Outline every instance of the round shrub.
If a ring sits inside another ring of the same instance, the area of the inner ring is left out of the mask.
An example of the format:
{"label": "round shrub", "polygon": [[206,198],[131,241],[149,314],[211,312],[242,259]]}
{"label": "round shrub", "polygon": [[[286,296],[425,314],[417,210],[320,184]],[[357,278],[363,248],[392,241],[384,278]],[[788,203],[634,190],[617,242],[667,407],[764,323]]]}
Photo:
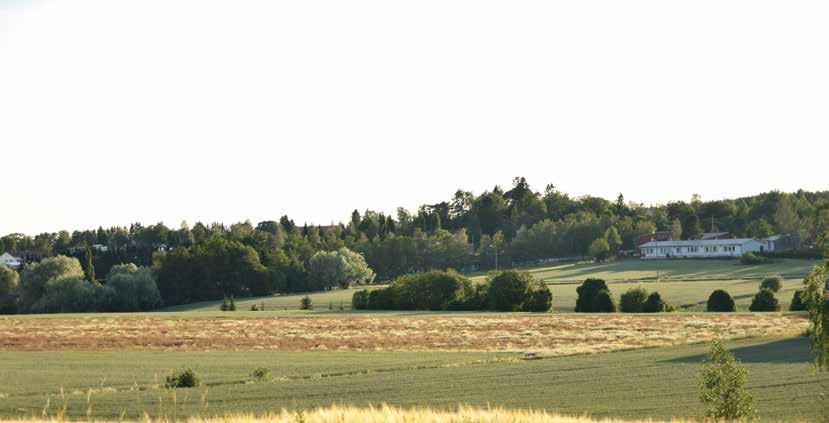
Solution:
{"label": "round shrub", "polygon": [[194,370],[188,368],[179,371],[167,376],[166,383],[166,388],[185,388],[196,387],[200,385],[201,381]]}
{"label": "round shrub", "polygon": [[736,310],[734,301],[733,300],[729,293],[723,290],[715,290],[709,297],[706,307],[706,311],[711,312],[732,312]]}
{"label": "round shrub", "polygon": [[647,298],[643,305],[643,312],[648,313],[653,313],[664,312],[669,311],[669,307],[662,299],[658,292],[653,292]]}
{"label": "round shrub", "polygon": [[793,295],[793,297],[790,306],[790,311],[803,311],[807,310],[806,304],[803,301],[801,296],[804,290],[796,290]]}
{"label": "round shrub", "polygon": [[431,271],[429,272],[400,276],[392,285],[396,291],[396,297],[395,308],[399,309],[440,311],[449,309],[451,305],[461,302],[473,289],[470,281],[455,271]]}
{"label": "round shrub", "polygon": [[353,294],[352,299],[352,308],[356,310],[363,310],[368,308],[369,296],[369,292],[366,288],[358,291]]}
{"label": "round shrub", "polygon": [[780,311],[780,306],[777,299],[775,298],[774,293],[771,289],[763,288],[755,295],[749,308],[749,311],[760,312]]}
{"label": "round shrub", "polygon": [[[604,280],[589,278],[584,281],[577,289],[578,296],[575,311],[578,312],[614,312],[616,308],[607,286]],[[605,294],[600,295],[603,291]]]}
{"label": "round shrub", "polygon": [[536,284],[528,294],[523,307],[524,311],[537,312],[546,312],[551,309],[553,296],[549,288],[544,284]]}
{"label": "round shrub", "polygon": [[501,311],[521,311],[524,303],[534,279],[529,273],[512,270],[507,270],[496,274],[488,279],[488,297],[490,309]]}
{"label": "round shrub", "polygon": [[614,300],[610,292],[606,290],[603,290],[598,293],[595,299],[595,312],[606,313],[612,313],[617,311],[616,305]]}
{"label": "round shrub", "polygon": [[261,367],[254,369],[251,375],[255,380],[261,382],[265,381],[270,378],[271,373],[270,369],[264,367]]}
{"label": "round shrub", "polygon": [[768,289],[774,292],[779,292],[782,287],[783,280],[781,276],[777,275],[773,276],[767,277],[763,279],[760,285],[760,289]]}
{"label": "round shrub", "polygon": [[630,289],[621,295],[619,303],[620,311],[628,313],[639,313],[643,312],[644,304],[648,297],[647,291],[640,287]]}
{"label": "round shrub", "polygon": [[300,309],[303,310],[312,310],[313,308],[313,303],[310,297],[306,295],[300,301]]}

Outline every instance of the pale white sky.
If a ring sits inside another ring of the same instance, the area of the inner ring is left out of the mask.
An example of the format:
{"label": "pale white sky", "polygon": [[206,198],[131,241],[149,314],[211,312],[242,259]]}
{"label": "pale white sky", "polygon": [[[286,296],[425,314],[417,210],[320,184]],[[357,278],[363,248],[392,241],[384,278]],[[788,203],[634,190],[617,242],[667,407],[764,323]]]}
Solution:
{"label": "pale white sky", "polygon": [[0,234],[157,222],[265,220],[287,214],[296,220],[323,224],[346,219],[353,208],[387,211],[448,199],[458,187],[479,193],[497,184],[507,187],[514,176],[525,175],[537,191],[550,181],[571,195],[593,194],[612,199],[621,191],[629,200],[650,203],[689,198],[695,191],[708,199],[752,194],[773,189],[829,189],[826,161],[829,136],[829,1],[550,1],[422,0],[416,1],[0,0],[0,167],[3,177],[0,204]]}

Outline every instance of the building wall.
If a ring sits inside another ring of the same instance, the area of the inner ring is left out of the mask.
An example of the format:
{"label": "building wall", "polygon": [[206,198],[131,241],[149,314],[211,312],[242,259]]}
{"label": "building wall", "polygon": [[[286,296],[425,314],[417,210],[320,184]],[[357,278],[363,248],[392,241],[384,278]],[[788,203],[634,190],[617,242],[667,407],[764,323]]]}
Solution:
{"label": "building wall", "polygon": [[671,246],[649,247],[641,246],[641,259],[688,258],[723,258],[732,257],[736,258],[741,256],[746,252],[758,252],[764,244],[760,242],[751,240],[743,244],[721,245],[693,245],[677,247]]}

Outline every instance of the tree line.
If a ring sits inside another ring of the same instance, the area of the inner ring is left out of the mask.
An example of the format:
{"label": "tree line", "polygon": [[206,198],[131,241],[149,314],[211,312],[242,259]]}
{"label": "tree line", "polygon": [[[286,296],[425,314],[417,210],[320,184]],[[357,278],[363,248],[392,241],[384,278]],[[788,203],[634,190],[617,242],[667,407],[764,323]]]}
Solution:
{"label": "tree line", "polygon": [[705,231],[728,231],[737,236],[760,237],[778,233],[798,233],[806,246],[815,244],[819,233],[829,227],[829,192],[771,192],[735,199],[707,201],[698,198],[651,207],[626,201],[621,193],[613,202],[594,196],[572,197],[549,184],[543,191],[534,191],[524,177],[517,177],[509,190],[495,187],[477,195],[460,189],[448,201],[420,206],[415,213],[400,207],[394,216],[370,210],[363,212],[353,211],[347,221],[331,225],[299,225],[287,216],[254,224],[250,220],[229,225],[182,222],[176,229],[162,223],[70,232],[44,233],[32,236],[15,233],[0,238],[0,249],[33,261],[62,254],[85,261],[91,253],[93,279],[106,280],[110,267],[125,262],[153,269],[165,303],[171,304],[220,298],[231,295],[257,295],[278,292],[299,292],[328,288],[311,269],[311,258],[321,252],[350,251],[360,255],[377,280],[390,280],[406,274],[439,269],[489,269],[556,257],[592,257],[602,259],[634,248],[637,237],[657,231],[671,231],[675,238],[690,239]]}

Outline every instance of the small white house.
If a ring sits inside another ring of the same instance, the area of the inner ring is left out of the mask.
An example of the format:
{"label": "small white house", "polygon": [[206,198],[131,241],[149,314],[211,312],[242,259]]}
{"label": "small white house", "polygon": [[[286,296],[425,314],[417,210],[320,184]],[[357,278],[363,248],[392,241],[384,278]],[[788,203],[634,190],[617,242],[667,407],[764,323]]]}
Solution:
{"label": "small white house", "polygon": [[654,241],[643,244],[640,248],[641,252],[640,259],[691,258],[716,258],[739,257],[748,252],[761,252],[766,250],[766,243],[755,239],[744,238],[736,239],[697,240],[675,241]]}
{"label": "small white house", "polygon": [[0,265],[4,265],[13,268],[19,268],[22,264],[22,259],[15,257],[8,253],[3,253],[5,254],[0,255]]}

